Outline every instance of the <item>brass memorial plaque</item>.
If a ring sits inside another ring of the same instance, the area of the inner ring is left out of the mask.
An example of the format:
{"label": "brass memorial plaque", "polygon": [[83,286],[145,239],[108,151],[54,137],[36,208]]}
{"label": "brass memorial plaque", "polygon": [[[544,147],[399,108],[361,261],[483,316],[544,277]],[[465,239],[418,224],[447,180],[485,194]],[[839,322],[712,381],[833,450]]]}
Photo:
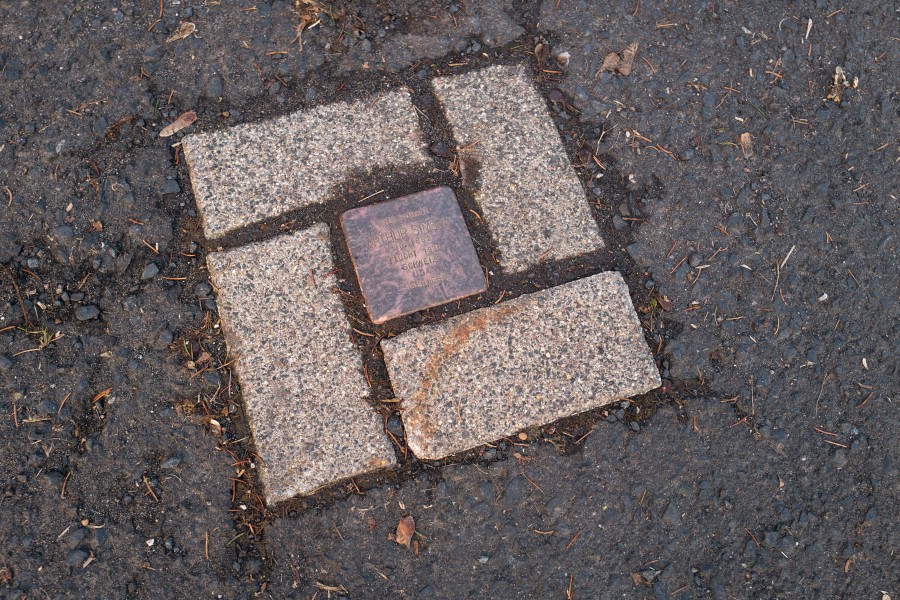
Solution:
{"label": "brass memorial plaque", "polygon": [[446,186],[433,189],[368,206],[350,210],[342,215],[341,222],[370,318],[375,324],[485,291],[487,286],[484,274],[453,191]]}

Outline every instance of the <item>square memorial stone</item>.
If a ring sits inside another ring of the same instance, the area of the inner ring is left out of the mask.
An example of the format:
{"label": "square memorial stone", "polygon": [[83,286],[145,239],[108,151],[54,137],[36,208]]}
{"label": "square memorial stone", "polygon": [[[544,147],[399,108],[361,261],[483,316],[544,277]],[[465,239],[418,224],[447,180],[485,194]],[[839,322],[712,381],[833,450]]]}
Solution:
{"label": "square memorial stone", "polygon": [[487,287],[485,277],[454,193],[449,187],[439,187],[392,200],[348,211],[342,215],[341,220],[354,266],[370,317],[375,324],[485,291]]}

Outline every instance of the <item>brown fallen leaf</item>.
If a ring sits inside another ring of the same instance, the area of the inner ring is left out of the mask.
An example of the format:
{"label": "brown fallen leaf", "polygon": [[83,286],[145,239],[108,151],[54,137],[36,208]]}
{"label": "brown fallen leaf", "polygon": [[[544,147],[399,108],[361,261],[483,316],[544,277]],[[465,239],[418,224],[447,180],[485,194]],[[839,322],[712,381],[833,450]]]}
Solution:
{"label": "brown fallen leaf", "polygon": [[193,111],[187,111],[179,116],[176,120],[162,129],[159,134],[159,137],[168,137],[172,135],[194,123],[197,119],[197,114]]}
{"label": "brown fallen leaf", "polygon": [[196,32],[197,28],[195,24],[191,22],[182,22],[173,34],[165,40],[169,43],[183,39]]}
{"label": "brown fallen leaf", "polygon": [[615,72],[618,67],[621,60],[618,54],[614,52],[610,52],[604,59],[603,63],[600,70],[602,71]]}
{"label": "brown fallen leaf", "polygon": [[97,220],[92,220],[91,223],[91,227],[92,231],[97,232],[102,232],[103,230],[103,225],[101,221]]}
{"label": "brown fallen leaf", "polygon": [[534,53],[539,66],[542,66],[549,55],[550,51],[549,44],[542,41],[535,46]]}
{"label": "brown fallen leaf", "polygon": [[601,72],[607,72],[618,73],[624,76],[629,75],[632,69],[634,60],[638,51],[638,43],[630,43],[622,52],[621,56],[615,52],[611,52],[607,54],[600,68],[595,75],[595,78]]}
{"label": "brown fallen leaf", "polygon": [[748,132],[744,132],[739,135],[738,142],[744,157],[748,158],[753,156],[752,135]]}
{"label": "brown fallen leaf", "polygon": [[629,75],[632,69],[633,62],[638,52],[638,43],[630,43],[622,52],[622,59],[616,70],[622,75],[625,76]]}
{"label": "brown fallen leaf", "polygon": [[222,428],[220,423],[216,419],[209,418],[206,424],[212,434],[218,437],[222,436]]}
{"label": "brown fallen leaf", "polygon": [[399,544],[404,546],[409,550],[412,537],[415,532],[415,519],[410,515],[401,517],[398,523],[394,537],[394,541]]}
{"label": "brown fallen leaf", "polygon": [[845,89],[850,88],[855,90],[858,86],[859,80],[856,76],[852,81],[848,79],[841,66],[836,66],[831,90],[826,99],[834,102],[840,105],[842,101],[842,97]]}

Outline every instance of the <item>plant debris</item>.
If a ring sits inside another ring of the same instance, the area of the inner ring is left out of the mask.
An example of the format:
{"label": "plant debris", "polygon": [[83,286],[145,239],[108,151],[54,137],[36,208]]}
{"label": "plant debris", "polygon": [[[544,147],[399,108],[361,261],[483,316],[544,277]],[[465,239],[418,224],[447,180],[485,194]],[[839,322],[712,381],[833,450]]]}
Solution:
{"label": "plant debris", "polygon": [[316,580],[315,587],[318,589],[326,592],[330,595],[332,592],[337,594],[343,596],[349,595],[349,591],[344,585],[340,584],[336,586],[326,584]]}
{"label": "plant debris", "polygon": [[549,56],[550,52],[550,47],[548,43],[542,38],[540,42],[535,46],[534,53],[539,69],[543,69],[545,62]]}
{"label": "plant debris", "polygon": [[622,51],[621,57],[615,52],[611,52],[605,57],[601,67],[595,75],[596,78],[603,71],[618,73],[624,76],[628,76],[632,69],[634,60],[636,57],[639,47],[637,43],[630,43]]}
{"label": "plant debris", "polygon": [[618,54],[614,52],[610,52],[605,58],[600,70],[601,71],[615,72],[621,60]]}
{"label": "plant debris", "polygon": [[196,25],[192,22],[182,22],[171,36],[166,39],[166,43],[169,43],[183,39],[193,34],[197,31]]}
{"label": "plant debris", "polygon": [[197,119],[197,114],[193,111],[188,111],[183,113],[173,122],[162,129],[159,134],[159,137],[169,137],[194,123]]}
{"label": "plant debris", "polygon": [[395,533],[392,537],[395,542],[404,546],[408,551],[413,536],[415,533],[415,519],[411,515],[407,515],[400,518]]}
{"label": "plant debris", "polygon": [[840,66],[836,66],[831,90],[825,100],[830,100],[839,105],[841,104],[844,91],[849,88],[854,89],[858,89],[859,78],[855,76],[852,80],[849,80]]}
{"label": "plant debris", "polygon": [[296,41],[301,51],[303,47],[302,38],[303,32],[316,26],[320,23],[319,15],[323,12],[336,21],[336,15],[321,3],[315,0],[295,0],[295,9],[299,14],[299,23],[294,27],[296,35],[292,43]]}
{"label": "plant debris", "polygon": [[753,156],[752,135],[748,132],[744,132],[739,135],[738,139],[738,143],[741,149],[744,158],[749,158]]}

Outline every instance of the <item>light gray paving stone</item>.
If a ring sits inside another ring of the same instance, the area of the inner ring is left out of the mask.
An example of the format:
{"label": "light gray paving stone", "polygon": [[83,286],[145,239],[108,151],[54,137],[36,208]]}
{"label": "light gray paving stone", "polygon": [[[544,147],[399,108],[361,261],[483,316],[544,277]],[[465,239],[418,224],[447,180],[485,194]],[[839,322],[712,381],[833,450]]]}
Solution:
{"label": "light gray paving stone", "polygon": [[258,452],[262,459],[261,472],[267,502],[276,502],[313,491],[337,480],[394,465],[396,460],[379,415],[365,400],[369,389],[363,376],[361,358],[349,338],[349,327],[340,301],[331,288],[337,284],[332,269],[328,225],[321,224],[296,233],[209,255],[207,261],[218,295],[218,307],[230,352],[237,357],[235,365]]}
{"label": "light gray paving stone", "polygon": [[660,376],[649,351],[623,279],[617,272],[605,272],[406,332],[381,343],[396,398],[402,400],[402,415],[409,447],[421,459],[439,459],[512,434],[526,427],[538,426],[608,404],[622,398],[650,391],[660,385]]}
{"label": "light gray paving stone", "polygon": [[182,145],[190,172],[194,195],[203,218],[207,238],[217,238],[237,228],[280,215],[286,211],[324,202],[339,183],[353,173],[369,172],[386,167],[405,167],[428,164],[423,137],[407,90],[398,90],[353,103],[339,102],[256,123],[250,123],[214,132],[185,136]]}
{"label": "light gray paving stone", "polygon": [[500,264],[508,271],[521,271],[541,261],[567,258],[604,247],[603,242],[590,210],[588,200],[564,149],[558,132],[543,102],[522,66],[494,66],[466,74],[434,79],[434,89],[444,106],[458,144],[462,148],[461,165],[465,171],[467,159],[475,160],[479,167],[475,195],[500,251]]}

